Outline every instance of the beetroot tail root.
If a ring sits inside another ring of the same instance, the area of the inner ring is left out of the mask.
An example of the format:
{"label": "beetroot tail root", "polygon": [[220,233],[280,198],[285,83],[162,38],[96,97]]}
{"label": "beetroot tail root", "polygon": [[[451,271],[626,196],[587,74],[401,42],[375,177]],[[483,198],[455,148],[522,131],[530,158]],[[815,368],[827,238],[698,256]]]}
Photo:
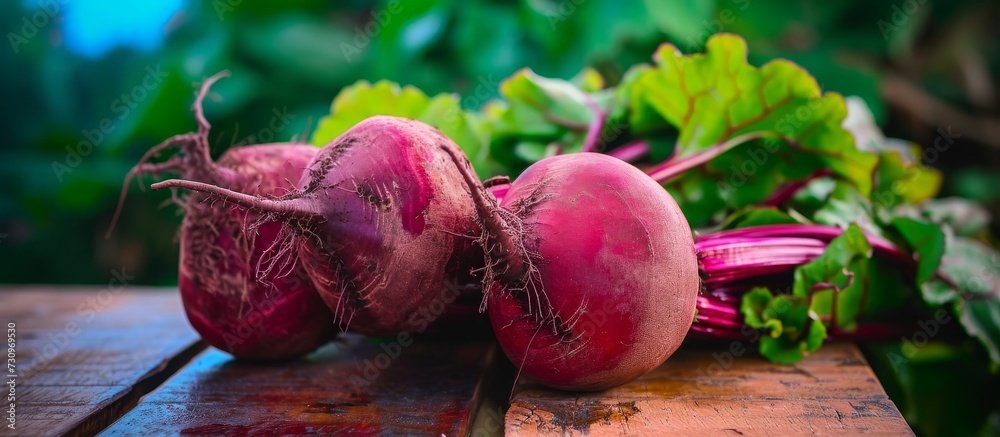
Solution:
{"label": "beetroot tail root", "polygon": [[[171,171],[182,174],[187,178],[210,179],[212,174],[219,172],[210,155],[207,138],[210,125],[204,115],[203,104],[211,86],[220,79],[230,76],[230,71],[224,70],[204,80],[192,107],[198,126],[198,132],[174,136],[160,144],[149,149],[132,169],[127,173],[120,193],[119,200],[105,237],[110,238],[120,216],[131,180],[139,177],[140,189],[144,188],[141,179],[143,174],[157,175],[167,171]],[[178,145],[181,150],[179,154],[166,162],[157,164],[146,164],[150,159],[165,150]]]}
{"label": "beetroot tail root", "polygon": [[[179,288],[188,320],[206,342],[239,358],[258,360],[283,360],[297,357],[314,350],[334,337],[337,333],[333,315],[325,306],[295,253],[283,249],[290,237],[282,224],[237,207],[216,208],[206,194],[194,193],[180,200],[185,212],[180,231]],[[225,71],[205,79],[192,107],[198,126],[197,132],[175,136],[149,150],[126,176],[118,206],[109,233],[118,219],[131,178],[147,174],[176,173],[188,183],[224,187],[241,195],[280,196],[292,190],[319,149],[299,144],[273,144],[230,148],[215,163],[209,152],[208,134],[210,126],[203,113],[203,103],[211,84],[230,74]],[[148,163],[158,153],[174,147],[179,152],[163,163]]]}

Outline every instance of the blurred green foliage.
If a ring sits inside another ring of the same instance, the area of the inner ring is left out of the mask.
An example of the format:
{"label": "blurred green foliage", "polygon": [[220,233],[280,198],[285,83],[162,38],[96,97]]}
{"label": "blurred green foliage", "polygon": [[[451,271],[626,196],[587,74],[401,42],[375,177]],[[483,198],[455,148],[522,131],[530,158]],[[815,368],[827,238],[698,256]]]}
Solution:
{"label": "blurred green foliage", "polygon": [[[474,110],[498,93],[499,81],[525,66],[542,76],[569,78],[591,65],[612,84],[633,64],[647,62],[661,42],[672,42],[684,53],[701,51],[708,36],[721,30],[746,36],[754,65],[781,56],[798,62],[814,75],[823,89],[864,97],[879,122],[890,122],[889,135],[922,141],[934,129],[915,125],[888,112],[880,96],[879,79],[917,65],[912,79],[959,107],[977,110],[961,79],[963,62],[982,66],[992,80],[999,71],[995,30],[981,33],[977,18],[997,9],[986,1],[941,2],[867,1],[792,3],[754,0],[720,0],[619,2],[611,0],[438,1],[329,2],[302,0],[282,2],[219,0],[185,3],[164,27],[165,43],[151,50],[116,49],[96,59],[79,56],[68,49],[58,10],[30,39],[0,50],[0,86],[7,137],[0,155],[0,249],[0,282],[102,283],[113,268],[125,268],[139,283],[172,284],[175,280],[177,207],[158,208],[170,195],[140,191],[133,184],[120,225],[110,240],[103,239],[124,173],[150,145],[195,128],[189,106],[200,79],[226,68],[234,75],[218,84],[206,109],[216,155],[232,144],[300,139],[329,111],[331,100],[341,88],[362,79],[374,82],[384,79],[414,86],[430,94],[458,93],[462,107]],[[964,171],[947,179],[945,191],[996,203],[995,174],[996,154],[973,142],[961,153],[946,154],[934,165],[962,167]],[[25,24],[38,12],[19,2],[4,2],[0,9],[0,29],[25,37]]]}

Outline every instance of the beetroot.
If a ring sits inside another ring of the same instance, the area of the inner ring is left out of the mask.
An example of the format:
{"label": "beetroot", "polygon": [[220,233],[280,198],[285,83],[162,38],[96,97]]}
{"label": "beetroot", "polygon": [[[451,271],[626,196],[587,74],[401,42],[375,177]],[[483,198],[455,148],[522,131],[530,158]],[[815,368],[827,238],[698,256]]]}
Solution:
{"label": "beetroot", "polygon": [[[179,288],[189,321],[206,342],[239,358],[266,360],[290,359],[312,351],[332,338],[336,332],[332,314],[325,306],[293,253],[274,252],[273,247],[281,241],[282,225],[237,208],[213,204],[202,193],[194,193],[182,201],[186,214],[180,230]],[[129,178],[145,173],[176,172],[188,178],[227,187],[244,193],[266,195],[281,195],[290,191],[318,150],[314,147],[296,144],[261,145],[229,149],[215,164],[210,158],[207,138],[209,126],[202,113],[201,105],[210,85],[226,72],[206,80],[194,106],[199,125],[199,133],[177,136],[151,150],[129,174]],[[170,146],[179,146],[180,152],[164,163],[149,164],[145,162],[156,152]]]}
{"label": "beetroot", "polygon": [[386,335],[406,331],[421,331],[441,313],[428,308],[441,308],[457,298],[456,278],[467,271],[470,259],[475,259],[476,214],[465,190],[462,176],[445,151],[462,153],[453,142],[435,129],[421,122],[386,116],[375,116],[360,122],[322,149],[309,166],[295,192],[279,198],[246,195],[208,184],[173,179],[156,184],[153,188],[178,187],[200,191],[243,207],[272,219],[286,222],[294,237],[275,246],[275,252],[296,250],[309,276],[343,328],[371,335]]}
{"label": "beetroot", "polygon": [[453,155],[470,186],[481,218],[487,267],[484,284],[489,315],[500,345],[519,370],[547,386],[570,390],[601,390],[627,383],[660,365],[679,347],[693,321],[700,284],[697,258],[687,221],[670,195],[644,173],[623,161],[600,154],[584,153],[551,157],[535,163],[510,185],[500,204],[477,182],[466,158]]}
{"label": "beetroot", "polygon": [[[238,357],[253,359],[289,359],[312,351],[334,337],[336,330],[332,313],[326,308],[301,265],[296,265],[295,253],[274,254],[273,246],[279,242],[283,224],[271,221],[256,222],[257,216],[235,207],[219,208],[201,194],[192,194],[186,202],[186,215],[182,224],[179,284],[188,319],[207,342]],[[316,147],[304,145],[268,145],[232,149],[220,158],[218,166],[236,170],[237,179],[226,185],[243,192],[276,195],[286,193],[316,152]]]}

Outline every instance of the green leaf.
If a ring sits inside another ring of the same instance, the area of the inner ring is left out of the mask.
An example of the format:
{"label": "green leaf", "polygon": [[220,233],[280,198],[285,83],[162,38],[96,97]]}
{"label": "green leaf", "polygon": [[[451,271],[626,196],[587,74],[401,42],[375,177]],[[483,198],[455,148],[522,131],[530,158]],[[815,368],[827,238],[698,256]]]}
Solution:
{"label": "green leaf", "polygon": [[782,337],[766,337],[761,337],[759,350],[761,355],[773,362],[785,364],[793,364],[800,361],[804,358],[803,349],[798,342]]}
{"label": "green leaf", "polygon": [[783,145],[780,140],[767,138],[742,144],[708,162],[705,166],[705,172],[713,175],[719,182],[720,189],[731,207],[737,208],[761,203],[776,193],[784,183],[806,179],[814,172],[824,167],[823,161],[817,156],[797,153]]}
{"label": "green leaf", "polygon": [[[334,99],[330,115],[321,119],[318,126],[311,139],[311,143],[321,146],[326,144],[361,121],[375,115],[389,115],[419,120],[431,104],[431,98],[415,87],[407,86],[401,88],[398,84],[387,81],[380,81],[374,84],[363,80],[343,89]],[[439,95],[436,99],[455,99],[446,95]]]}
{"label": "green leaf", "polygon": [[868,262],[872,255],[872,249],[863,231],[856,224],[851,224],[845,232],[831,241],[824,253],[811,262],[796,268],[794,275],[793,295],[810,300],[810,309],[821,317],[837,317],[831,322],[841,329],[849,330],[853,328],[862,309],[862,301],[867,276]]}
{"label": "green leaf", "polygon": [[[805,51],[792,48],[754,52],[750,57],[752,63],[756,61],[763,62],[776,57],[786,58],[807,70],[825,89],[836,91],[846,96],[848,111],[847,119],[851,119],[851,99],[860,100],[865,106],[866,111],[873,115],[873,123],[883,120],[886,112],[881,93],[881,84],[884,73],[873,66],[862,65],[856,61],[843,56],[838,56],[830,51],[831,46],[822,49]],[[748,41],[754,41],[748,37]]]}
{"label": "green leaf", "polygon": [[941,225],[947,225],[957,236],[971,236],[984,232],[989,225],[991,218],[989,211],[979,203],[956,197],[933,199],[925,202],[914,208],[916,212],[912,215],[923,217],[932,222]]}
{"label": "green leaf", "polygon": [[418,119],[437,128],[462,148],[480,177],[486,178],[497,174],[497,166],[490,155],[490,149],[486,146],[489,135],[489,125],[484,119],[473,113],[462,111],[460,107],[456,96],[442,94],[430,100],[428,107]]}
{"label": "green leaf", "polygon": [[959,292],[966,298],[997,299],[1000,292],[1000,254],[993,248],[973,239],[961,237],[953,237],[948,239],[944,256],[941,261],[940,274],[948,278],[951,282],[959,287]]}
{"label": "green leaf", "polygon": [[[482,109],[490,131],[490,156],[504,166],[507,174],[514,176],[529,165],[545,157],[560,153],[580,152],[594,121],[597,107],[604,111],[617,104],[618,95],[615,89],[604,89],[604,79],[594,70],[584,69],[571,81],[541,77],[525,67],[500,83],[500,93],[503,100],[491,102]],[[619,117],[604,124],[604,135],[619,136],[625,128]],[[599,136],[595,147],[602,147],[605,136]]]}
{"label": "green leaf", "polygon": [[938,268],[945,251],[945,235],[939,226],[910,218],[898,217],[892,220],[891,225],[903,238],[917,256],[916,286],[920,286],[932,277]]}
{"label": "green leaf", "polygon": [[826,337],[827,332],[824,324],[818,320],[812,319],[810,325],[805,342],[805,347],[804,351],[809,353],[814,352],[820,348]]}
{"label": "green leaf", "polygon": [[489,149],[484,146],[489,131],[482,119],[461,110],[458,96],[453,94],[440,94],[431,98],[413,86],[401,87],[394,82],[382,81],[372,84],[365,81],[360,81],[343,89],[334,99],[330,114],[321,120],[310,141],[313,145],[325,145],[361,121],[375,115],[387,115],[419,120],[437,128],[459,145],[469,157],[480,176],[485,177],[492,175],[495,165],[489,155]]}
{"label": "green leaf", "polygon": [[724,199],[720,195],[716,181],[709,175],[691,174],[668,186],[668,190],[677,202],[688,221],[690,226],[695,227],[701,226],[718,215],[725,205]]}
{"label": "green leaf", "polygon": [[587,126],[593,121],[593,114],[587,103],[590,97],[571,82],[555,79],[545,78],[537,75],[529,69],[522,69],[501,83],[500,88],[501,95],[509,102],[523,104],[518,106],[523,111],[542,120],[547,120],[558,125]]}
{"label": "green leaf", "polygon": [[902,152],[894,151],[884,151],[879,153],[879,164],[877,174],[879,182],[871,196],[872,200],[878,205],[891,208],[900,204],[917,204],[936,196],[942,184],[943,176],[938,170],[924,166],[918,162],[907,160]]}
{"label": "green leaf", "polygon": [[810,312],[807,300],[799,296],[783,294],[776,297],[766,288],[757,287],[744,294],[741,300],[741,312],[747,325],[753,328],[764,330],[766,334],[761,336],[760,353],[773,362],[792,363],[800,361],[807,353],[818,350],[826,336],[825,327]]}
{"label": "green leaf", "polygon": [[[816,292],[813,297],[811,307],[819,316],[829,320],[828,325],[840,331],[852,331],[856,328],[858,319],[865,311],[865,298],[870,270],[870,259],[859,259],[851,263],[846,269],[854,278],[846,281],[846,286],[840,288],[828,289]],[[834,314],[834,304],[836,304],[836,311]]]}
{"label": "green leaf", "polygon": [[819,204],[819,208],[811,214],[811,219],[817,223],[846,228],[853,224],[860,226],[864,231],[876,236],[882,236],[883,232],[876,220],[876,213],[869,199],[864,196],[852,187],[841,183],[835,183],[832,190]]}
{"label": "green leaf", "polygon": [[956,308],[960,313],[960,320],[967,333],[981,342],[986,348],[993,362],[1000,363],[1000,254],[993,248],[973,239],[961,237],[949,236],[944,256],[938,273],[942,280],[930,280],[932,290],[938,294],[929,297],[941,299],[945,295],[942,286],[934,283],[941,282],[951,287],[958,298]]}
{"label": "green leaf", "polygon": [[930,280],[925,282],[921,286],[921,296],[926,303],[932,306],[939,306],[956,300],[958,296],[956,290],[949,285],[939,280]]}
{"label": "green leaf", "polygon": [[839,184],[831,178],[818,178],[809,182],[795,193],[790,201],[786,203],[788,207],[807,217],[811,217],[813,215],[825,205]]}
{"label": "green leaf", "polygon": [[991,360],[995,363],[1000,363],[1000,300],[994,298],[981,300],[975,299],[962,299],[960,310],[960,320],[967,333],[971,336],[980,340],[989,353]]}
{"label": "green leaf", "polygon": [[773,299],[771,292],[766,287],[756,287],[744,294],[741,299],[741,313],[743,314],[745,323],[752,328],[759,329],[764,329],[766,321],[763,314],[765,310]]}
{"label": "green leaf", "polygon": [[549,156],[549,149],[548,145],[540,142],[522,141],[524,142],[517,143],[514,148],[514,154],[521,159],[527,162],[536,162]]}
{"label": "green leaf", "polygon": [[841,288],[848,286],[848,275],[844,272],[852,263],[860,259],[868,259],[872,253],[872,249],[864,232],[856,224],[852,224],[841,235],[831,240],[823,254],[812,261],[797,268],[795,272],[795,284],[792,292],[798,296],[807,297],[814,291],[814,287],[820,284],[828,284],[834,287]]}
{"label": "green leaf", "polygon": [[920,161],[922,149],[917,145],[906,141],[886,137],[876,123],[873,114],[863,99],[852,96],[847,98],[848,115],[842,126],[853,134],[858,149],[878,155],[879,161],[876,176],[877,183],[871,196],[872,201],[877,205],[890,208],[905,203],[916,204],[934,197],[939,191],[942,181],[942,174],[935,169],[922,165]]}
{"label": "green leaf", "polygon": [[845,101],[848,113],[843,121],[842,126],[851,133],[855,140],[856,147],[860,150],[876,153],[885,150],[892,150],[898,147],[898,140],[888,141],[883,132],[876,122],[874,114],[864,98],[856,96],[846,96]]}
{"label": "green leaf", "polygon": [[646,136],[666,127],[670,126],[658,112],[650,105],[646,101],[642,94],[642,90],[636,85],[654,68],[647,64],[639,64],[630,68],[625,74],[621,82],[616,88],[616,106],[611,110],[611,120],[627,120],[627,124],[632,132],[637,135]]}
{"label": "green leaf", "polygon": [[777,331],[772,330],[772,336],[761,336],[760,353],[775,362],[791,364],[802,360],[806,353],[815,351],[821,344],[827,333],[822,323],[812,317],[806,300],[798,296],[786,295],[780,295],[771,301],[763,315],[769,319],[769,324],[779,327]]}
{"label": "green leaf", "polygon": [[758,69],[748,64],[746,43],[734,34],[716,34],[707,41],[705,54],[682,55],[674,45],[664,44],[656,53],[657,68],[643,74],[632,93],[639,103],[635,110],[640,112],[645,104],[652,107],[668,122],[680,130],[678,158],[688,157],[715,147],[745,139],[779,138],[788,145],[782,149],[794,157],[814,155],[819,158],[814,169],[829,168],[839,177],[851,183],[865,196],[870,193],[876,157],[856,149],[851,134],[840,126],[847,112],[844,101],[840,94],[830,93],[823,94],[815,80],[795,64],[782,60],[771,61]]}
{"label": "green leaf", "polygon": [[935,197],[941,187],[942,178],[941,172],[920,163],[922,149],[916,144],[893,138],[887,138],[875,122],[875,118],[863,99],[853,96],[847,98],[848,115],[844,122],[844,128],[851,132],[858,149],[878,155],[878,166],[875,173],[877,183],[871,195],[872,202],[876,205],[889,208],[902,204],[916,204]]}
{"label": "green leaf", "polygon": [[582,91],[589,92],[596,92],[606,87],[605,81],[598,71],[592,68],[587,67],[582,70],[569,81]]}

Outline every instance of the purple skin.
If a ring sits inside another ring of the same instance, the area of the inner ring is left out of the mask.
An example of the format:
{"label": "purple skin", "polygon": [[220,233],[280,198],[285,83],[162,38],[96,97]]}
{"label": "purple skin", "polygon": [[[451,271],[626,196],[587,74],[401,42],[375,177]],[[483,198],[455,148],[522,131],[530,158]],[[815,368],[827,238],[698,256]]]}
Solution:
{"label": "purple skin", "polygon": [[475,253],[476,213],[465,191],[463,178],[444,149],[462,153],[454,143],[435,129],[421,122],[386,116],[375,116],[361,122],[321,149],[304,174],[296,191],[279,199],[247,195],[211,185],[179,180],[166,181],[153,185],[155,189],[177,187],[205,192],[214,198],[234,203],[271,219],[285,222],[296,237],[292,243],[324,302],[333,310],[340,327],[371,335],[390,335],[402,332],[421,332],[438,314],[428,308],[439,308],[457,299],[456,282],[465,274]]}
{"label": "purple skin", "polygon": [[[179,287],[189,321],[206,342],[239,358],[259,360],[283,360],[297,357],[314,350],[334,337],[336,332],[332,314],[325,306],[293,253],[271,253],[272,246],[282,238],[280,223],[269,222],[235,207],[209,202],[203,194],[196,193],[180,201],[186,212],[180,234]],[[225,186],[245,193],[267,195],[282,195],[292,190],[319,149],[301,144],[272,144],[229,149],[216,164],[209,155],[208,132],[210,127],[202,112],[202,104],[210,86],[229,72],[223,72],[206,80],[194,104],[194,110],[199,126],[198,133],[178,135],[151,149],[128,174],[109,235],[120,212],[131,178],[147,174],[174,172],[188,179]],[[146,162],[157,153],[172,146],[180,151],[165,162],[153,164]]]}
{"label": "purple skin", "polygon": [[[181,228],[179,286],[188,320],[206,342],[239,358],[258,360],[286,360],[309,353],[334,337],[337,331],[331,313],[325,306],[301,265],[296,265],[294,252],[272,257],[271,248],[281,237],[282,224],[275,222],[254,223],[258,217],[239,208],[216,204],[201,193],[194,193],[186,201],[186,215]],[[266,145],[230,149],[219,159],[218,167],[230,170],[227,186],[242,192],[275,195],[286,194],[319,149],[304,145]]]}
{"label": "purple skin", "polygon": [[700,282],[698,263],[688,223],[669,193],[641,171],[620,160],[593,152],[547,158],[529,167],[510,186],[499,205],[475,179],[466,159],[454,155],[470,186],[480,214],[488,269],[485,282],[489,314],[500,345],[520,371],[547,386],[567,390],[594,391],[608,389],[628,382],[659,366],[679,347],[693,321]]}

